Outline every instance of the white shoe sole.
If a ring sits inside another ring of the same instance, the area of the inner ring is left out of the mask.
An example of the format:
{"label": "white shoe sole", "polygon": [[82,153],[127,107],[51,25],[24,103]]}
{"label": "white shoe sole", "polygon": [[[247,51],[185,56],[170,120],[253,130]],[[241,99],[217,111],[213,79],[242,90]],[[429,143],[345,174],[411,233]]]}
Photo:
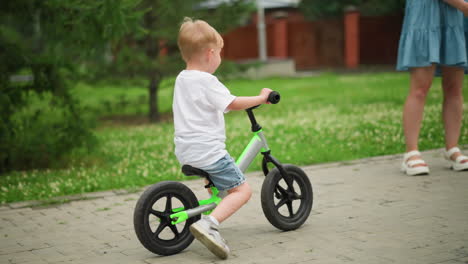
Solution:
{"label": "white shoe sole", "polygon": [[468,170],[468,162],[462,163],[460,163],[452,162],[451,167],[454,171],[464,171]]}
{"label": "white shoe sole", "polygon": [[198,240],[204,245],[214,254],[218,257],[222,259],[227,259],[229,253],[223,246],[213,239],[211,235],[210,235],[202,228],[196,223],[195,223],[190,226],[190,230],[194,237]]}
{"label": "white shoe sole", "polygon": [[430,171],[429,170],[428,166],[409,167],[405,166],[405,164],[403,164],[400,170],[410,176],[415,176],[428,175]]}

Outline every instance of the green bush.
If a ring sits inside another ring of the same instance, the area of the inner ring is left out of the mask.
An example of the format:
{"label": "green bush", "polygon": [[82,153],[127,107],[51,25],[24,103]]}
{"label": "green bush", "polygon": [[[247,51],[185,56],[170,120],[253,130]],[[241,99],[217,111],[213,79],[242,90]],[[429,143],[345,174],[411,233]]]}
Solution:
{"label": "green bush", "polygon": [[224,81],[237,78],[242,78],[245,74],[246,71],[251,68],[257,68],[261,66],[262,62],[258,61],[254,61],[245,63],[240,63],[228,60],[223,60],[220,66],[216,71],[215,75],[220,79]]}
{"label": "green bush", "polygon": [[96,145],[96,140],[94,135],[90,132],[93,125],[91,118],[86,118],[79,114],[80,110],[77,103],[63,100],[56,97],[48,92],[39,94],[35,92],[31,91],[24,96],[26,101],[25,106],[17,109],[10,119],[10,127],[8,127],[8,133],[1,133],[4,137],[0,139],[3,149],[2,163],[6,167],[2,170],[14,170],[38,168],[47,168],[56,166],[68,156],[78,149],[84,149],[89,150]]}

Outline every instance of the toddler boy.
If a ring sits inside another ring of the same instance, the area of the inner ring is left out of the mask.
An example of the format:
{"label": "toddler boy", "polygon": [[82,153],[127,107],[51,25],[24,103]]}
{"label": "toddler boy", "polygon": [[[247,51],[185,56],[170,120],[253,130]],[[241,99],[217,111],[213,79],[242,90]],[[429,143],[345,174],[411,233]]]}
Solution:
{"label": "toddler boy", "polygon": [[175,134],[175,153],[180,163],[190,165],[208,172],[213,183],[221,191],[225,190],[228,194],[213,211],[210,215],[201,219],[190,226],[190,230],[196,239],[203,243],[211,252],[222,259],[226,259],[230,251],[226,243],[219,233],[218,226],[241,207],[250,199],[252,192],[242,173],[226,150],[225,142],[226,138],[225,131],[224,114],[231,110],[243,110],[253,106],[266,103],[271,90],[267,88],[263,88],[258,96],[238,97],[231,95],[229,91],[213,74],[219,66],[221,62],[220,52],[223,47],[223,40],[219,33],[205,21],[185,18],[180,28],[178,39],[178,45],[183,58],[186,64],[186,69],[179,73],[176,79],[174,92],[173,107]]}

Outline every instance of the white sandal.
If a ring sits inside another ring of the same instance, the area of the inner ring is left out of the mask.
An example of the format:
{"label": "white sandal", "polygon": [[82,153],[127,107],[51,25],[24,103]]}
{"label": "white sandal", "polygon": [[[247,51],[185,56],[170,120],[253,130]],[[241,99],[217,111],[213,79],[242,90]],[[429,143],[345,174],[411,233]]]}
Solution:
{"label": "white sandal", "polygon": [[426,164],[424,160],[421,159],[411,160],[408,159],[414,156],[421,156],[420,152],[416,150],[413,151],[411,151],[404,154],[403,161],[401,168],[402,172],[404,172],[408,175],[412,176],[429,174],[429,167],[427,166],[417,166],[415,165]]}
{"label": "white sandal", "polygon": [[461,153],[460,149],[458,147],[454,147],[445,152],[445,157],[450,163],[450,167],[455,171],[461,171],[468,170],[468,162],[461,163],[463,162],[461,161],[468,160],[468,157],[463,155],[458,156],[455,160],[452,160],[451,157],[453,154],[458,153],[462,154]]}

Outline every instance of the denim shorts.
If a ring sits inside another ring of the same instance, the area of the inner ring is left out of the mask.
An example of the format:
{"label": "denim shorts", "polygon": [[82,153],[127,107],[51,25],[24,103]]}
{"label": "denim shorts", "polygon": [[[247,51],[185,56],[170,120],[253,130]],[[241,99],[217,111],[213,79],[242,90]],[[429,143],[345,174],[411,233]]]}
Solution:
{"label": "denim shorts", "polygon": [[215,186],[221,191],[228,190],[239,186],[245,182],[245,178],[243,174],[235,163],[234,159],[228,154],[213,164],[200,168],[210,174],[210,178]]}

